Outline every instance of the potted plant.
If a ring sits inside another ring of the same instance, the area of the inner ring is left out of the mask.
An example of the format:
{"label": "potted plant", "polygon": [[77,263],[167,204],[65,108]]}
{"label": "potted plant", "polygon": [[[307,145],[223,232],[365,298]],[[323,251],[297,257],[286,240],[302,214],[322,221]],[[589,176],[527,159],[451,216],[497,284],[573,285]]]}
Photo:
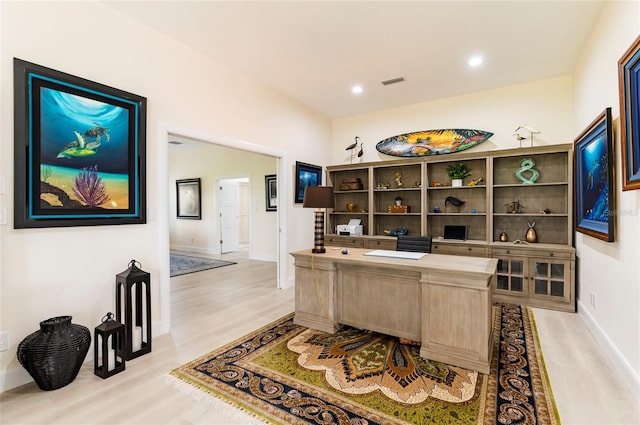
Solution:
{"label": "potted plant", "polygon": [[453,163],[447,167],[447,172],[448,176],[452,179],[452,187],[462,187],[462,182],[464,178],[471,175],[466,165],[462,163]]}

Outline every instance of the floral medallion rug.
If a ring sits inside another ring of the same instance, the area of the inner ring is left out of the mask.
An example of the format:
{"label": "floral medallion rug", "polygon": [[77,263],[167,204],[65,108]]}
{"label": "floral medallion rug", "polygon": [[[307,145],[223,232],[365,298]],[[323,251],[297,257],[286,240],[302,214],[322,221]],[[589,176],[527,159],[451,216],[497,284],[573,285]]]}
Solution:
{"label": "floral medallion rug", "polygon": [[423,359],[419,355],[419,345],[401,343],[397,338],[348,327],[334,334],[327,334],[294,324],[290,315],[172,371],[173,376],[213,396],[223,400],[267,423],[282,424],[347,424],[351,425],[400,424],[560,424],[559,418],[546,372],[531,310],[517,305],[495,304],[494,309],[494,343],[491,369],[488,375]]}

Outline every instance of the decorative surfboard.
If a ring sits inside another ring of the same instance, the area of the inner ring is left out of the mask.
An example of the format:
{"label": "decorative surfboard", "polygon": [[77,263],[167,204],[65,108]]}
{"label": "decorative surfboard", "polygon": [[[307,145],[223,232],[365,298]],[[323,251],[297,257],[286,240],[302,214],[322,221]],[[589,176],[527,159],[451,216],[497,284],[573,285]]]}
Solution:
{"label": "decorative surfboard", "polygon": [[431,130],[408,133],[388,138],[381,141],[376,144],[377,151],[387,155],[403,157],[417,157],[452,153],[462,151],[474,147],[490,138],[494,133],[480,130],[466,129],[442,129],[440,130]]}

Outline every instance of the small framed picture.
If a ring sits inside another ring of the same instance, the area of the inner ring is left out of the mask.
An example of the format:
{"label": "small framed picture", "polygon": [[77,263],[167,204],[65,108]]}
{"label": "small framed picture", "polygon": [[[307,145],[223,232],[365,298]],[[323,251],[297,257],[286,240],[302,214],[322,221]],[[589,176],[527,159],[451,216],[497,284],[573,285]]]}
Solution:
{"label": "small framed picture", "polygon": [[191,179],[186,179],[176,180],[177,208],[177,218],[201,220],[201,191],[200,178],[193,178]]}
{"label": "small framed picture", "polygon": [[265,176],[265,182],[266,204],[266,211],[277,211],[277,177],[274,173],[274,175],[269,175]]}
{"label": "small framed picture", "polygon": [[577,231],[608,242],[614,242],[614,233],[615,215],[610,212],[615,209],[613,167],[614,161],[611,108],[606,108],[578,137],[574,143],[575,167],[575,225]]}
{"label": "small framed picture", "polygon": [[295,182],[295,203],[303,203],[305,187],[309,186],[320,186],[322,183],[322,167],[310,164],[308,164],[296,161]]}

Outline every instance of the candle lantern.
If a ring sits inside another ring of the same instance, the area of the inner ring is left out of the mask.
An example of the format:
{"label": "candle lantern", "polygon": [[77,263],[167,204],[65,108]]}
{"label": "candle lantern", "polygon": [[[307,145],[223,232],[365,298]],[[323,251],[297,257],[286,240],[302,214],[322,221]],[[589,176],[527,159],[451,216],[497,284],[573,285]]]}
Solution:
{"label": "candle lantern", "polygon": [[102,323],[95,328],[94,333],[94,341],[95,345],[94,356],[94,374],[104,379],[125,370],[124,347],[125,333],[125,329],[124,325],[113,318],[113,313],[109,312],[102,319]]}
{"label": "candle lantern", "polygon": [[140,269],[140,263],[131,259],[128,269],[116,275],[116,320],[124,324],[125,330],[124,359],[131,360],[151,351],[151,311],[150,274]]}

